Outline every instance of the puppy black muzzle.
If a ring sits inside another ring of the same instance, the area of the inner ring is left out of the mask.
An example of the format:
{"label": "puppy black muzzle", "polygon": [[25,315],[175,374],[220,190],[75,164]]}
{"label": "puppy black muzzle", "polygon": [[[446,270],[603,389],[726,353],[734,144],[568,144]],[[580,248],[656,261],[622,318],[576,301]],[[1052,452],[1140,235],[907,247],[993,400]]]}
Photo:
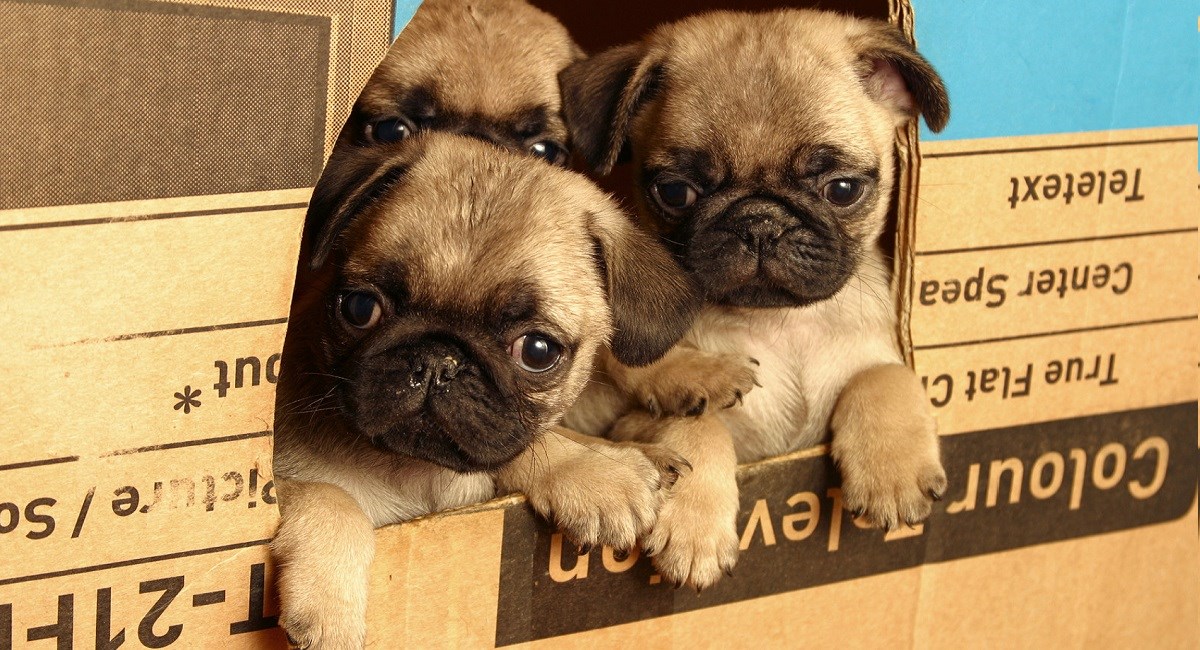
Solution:
{"label": "puppy black muzzle", "polygon": [[752,197],[739,202],[730,209],[728,218],[729,224],[726,228],[740,239],[746,247],[748,253],[760,258],[770,255],[781,237],[788,231],[798,227],[798,221],[791,211],[779,203],[766,199]]}
{"label": "puppy black muzzle", "polygon": [[459,471],[479,471],[503,464],[524,450],[533,441],[532,429],[521,417],[523,397],[484,363],[469,343],[444,334],[426,334],[399,342],[358,359],[349,375],[349,389],[344,396],[346,411],[355,429],[378,447],[397,453],[414,456]]}
{"label": "puppy black muzzle", "polygon": [[718,304],[748,307],[795,307],[813,303],[830,297],[845,283],[853,269],[853,254],[832,222],[775,198],[752,196],[734,202],[706,228],[692,234],[685,262],[704,286],[709,300]]}
{"label": "puppy black muzzle", "polygon": [[478,371],[468,363],[465,353],[458,347],[441,342],[435,342],[405,354],[401,354],[394,373],[397,386],[396,393],[410,399],[427,401],[432,395],[445,394],[451,390],[453,382],[461,375],[470,375]]}

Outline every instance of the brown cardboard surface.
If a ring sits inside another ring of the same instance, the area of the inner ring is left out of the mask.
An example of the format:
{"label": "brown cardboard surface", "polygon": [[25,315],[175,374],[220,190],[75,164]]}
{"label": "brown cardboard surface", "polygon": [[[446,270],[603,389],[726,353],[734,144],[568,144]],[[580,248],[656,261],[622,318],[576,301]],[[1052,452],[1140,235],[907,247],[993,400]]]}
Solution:
{"label": "brown cardboard surface", "polygon": [[916,370],[925,382],[938,419],[939,431],[944,435],[1080,415],[1094,414],[1195,400],[1194,353],[1200,331],[1195,320],[1188,319],[1124,328],[977,344],[972,346],[916,350]]}
{"label": "brown cardboard surface", "polygon": [[267,546],[278,518],[270,467],[274,397],[303,217],[311,188],[356,96],[390,43],[391,5],[351,0],[165,0],[33,0],[0,3],[0,73],[25,85],[0,108],[0,131],[8,145],[0,156],[0,255],[5,270],[0,276],[0,374],[6,385],[0,404],[0,550],[0,647],[212,647],[279,647]]}
{"label": "brown cardboard surface", "polygon": [[922,144],[916,226],[902,230],[902,246],[910,263],[901,274],[906,304],[907,343],[916,369],[926,382],[943,434],[1194,400],[1198,294],[1197,227],[1195,126]]}
{"label": "brown cardboard surface", "polygon": [[[296,256],[307,190],[0,211],[0,241],[8,272],[0,280],[5,305],[0,369],[11,381],[0,417],[0,430],[15,432],[0,465],[5,553],[0,555],[0,604],[9,603],[9,624],[0,619],[0,632],[31,643],[53,632],[78,636],[108,616],[114,636],[124,626],[144,644],[178,642],[236,634],[229,625],[244,619],[253,577],[260,599],[268,579],[261,571],[277,516],[269,466],[275,379],[290,296],[292,264]],[[194,612],[177,605],[164,612],[144,609],[142,602],[166,588],[162,607],[189,599],[193,584],[198,592],[227,595],[202,597]],[[243,612],[215,630],[212,610],[221,609]],[[267,632],[255,632],[234,642],[248,648]],[[71,619],[74,627],[46,628],[49,623]],[[266,628],[271,625],[261,620],[237,629]]]}
{"label": "brown cardboard surface", "polygon": [[[952,487],[924,527],[889,534],[858,528],[841,509],[835,476],[822,447],[740,469],[743,506],[738,522],[744,550],[735,575],[699,595],[660,583],[645,557],[618,562],[607,548],[578,557],[519,500],[509,499],[381,530],[372,581],[370,616],[374,647],[387,647],[387,638],[416,639],[421,647],[612,646],[643,641],[675,647],[848,645],[852,647],[959,647],[993,640],[1001,646],[1032,641],[1069,644],[1163,643],[1180,648],[1199,631],[1200,620],[1179,616],[1197,608],[1195,468],[1193,464],[1195,403],[1134,417],[1120,414],[948,437],[945,454]],[[1043,469],[1061,448],[1066,472],[1056,481]]]}
{"label": "brown cardboard surface", "polygon": [[[911,251],[916,255],[967,248],[993,250],[997,247],[1056,240],[1132,234],[1164,230],[1195,228],[1194,191],[1196,148],[1196,126],[1185,126],[1102,132],[921,143],[921,179],[916,232]],[[1037,191],[1026,198],[1031,182]]]}
{"label": "brown cardboard surface", "polygon": [[1189,515],[1169,523],[1113,534],[1001,553],[983,558],[924,567],[923,583],[912,646],[934,648],[979,647],[1137,647],[1194,648],[1200,641],[1198,586],[1200,582],[1195,534],[1196,514],[1194,507]]}
{"label": "brown cardboard surface", "polygon": [[270,578],[263,541],[253,545],[227,549],[196,549],[189,554],[160,559],[140,558],[111,567],[95,566],[58,576],[46,576],[0,587],[0,647],[49,647],[56,639],[59,648],[90,647],[210,647],[245,648],[282,647],[283,638],[275,623],[276,602],[268,586]]}
{"label": "brown cardboard surface", "polygon": [[1200,265],[1189,264],[1200,239],[1194,229],[1165,235],[1040,246],[1035,253],[1026,248],[997,250],[983,253],[915,257],[913,273],[917,280],[911,324],[916,347],[926,348],[975,340],[1036,335],[1055,328],[1089,329],[1126,325],[1134,314],[1141,320],[1167,320],[1194,316],[1197,311],[1193,294],[1180,279],[1200,273]]}
{"label": "brown cardboard surface", "polygon": [[772,648],[827,647],[850,648],[911,647],[908,641],[914,635],[922,578],[920,570],[909,570],[824,586],[819,592],[799,591],[680,614],[664,619],[656,619],[514,646],[537,648],[600,648],[618,647],[634,640],[649,647],[678,648],[716,647],[735,648]]}
{"label": "brown cardboard surface", "polygon": [[[1059,645],[1195,647],[1200,634],[1200,550],[1196,535],[1198,300],[1196,127],[920,144],[912,127],[902,136],[896,283],[905,345],[937,408],[951,488],[926,525],[889,534],[859,529],[842,509],[836,472],[821,447],[741,468],[743,556],[735,576],[700,595],[670,589],[637,553],[621,562],[603,547],[580,557],[515,496],[378,531],[369,614],[371,647],[614,646],[639,643],[676,647]],[[24,185],[0,187],[0,294],[0,375],[7,382],[0,417],[6,436],[0,474],[0,647],[65,647],[280,647],[267,546],[277,517],[269,464],[275,366],[282,341],[301,221],[312,182],[359,90],[386,49],[389,5],[355,0],[130,0],[114,7],[90,0],[0,1],[0,17],[32,12],[100,27],[86,40],[56,48],[52,29],[20,35],[41,40],[33,63],[50,61],[84,98],[132,66],[131,78],[171,78],[170,69],[213,73],[192,58],[242,48],[226,62],[252,60],[295,39],[305,83],[257,83],[276,90],[268,107],[240,95],[247,78],[218,69],[215,101],[231,97],[257,135],[232,155],[216,111],[203,111],[181,140],[211,147],[216,158],[190,160],[201,147],[145,156],[153,134],[129,130],[138,104],[112,105],[80,149],[46,149],[46,128],[2,134],[14,144],[0,166],[20,173]],[[119,33],[184,33],[143,47],[143,57],[103,51],[109,78],[79,78],[74,61]],[[46,105],[71,117],[82,107],[40,90],[23,111]],[[891,2],[890,17],[911,35],[913,15],[906,2]],[[979,301],[945,292],[978,276]],[[1002,275],[1006,299],[989,308],[988,283]],[[281,105],[296,129],[273,132]],[[141,139],[123,152],[112,145],[128,132]],[[177,72],[185,100],[198,78]],[[0,38],[0,51],[27,50],[28,44]],[[99,160],[98,173],[85,175],[77,163]],[[1069,287],[1087,268],[1090,289]]]}
{"label": "brown cardboard surface", "polygon": [[434,647],[454,645],[465,647],[489,647],[495,637],[496,615],[495,599],[499,585],[499,562],[503,525],[502,506],[517,503],[516,498],[494,502],[487,508],[468,508],[461,514],[433,517],[383,529],[376,536],[376,558],[370,578],[371,597],[368,606],[368,647],[383,648],[397,647],[397,639],[402,638],[408,647]]}

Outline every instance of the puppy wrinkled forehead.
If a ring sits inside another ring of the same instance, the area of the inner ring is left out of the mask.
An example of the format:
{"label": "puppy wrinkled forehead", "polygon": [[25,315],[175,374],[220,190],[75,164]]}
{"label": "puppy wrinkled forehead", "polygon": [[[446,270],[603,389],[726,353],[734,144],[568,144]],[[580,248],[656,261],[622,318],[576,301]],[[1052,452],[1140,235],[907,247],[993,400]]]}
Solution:
{"label": "puppy wrinkled forehead", "polygon": [[878,122],[859,78],[858,61],[847,36],[851,24],[839,16],[810,15],[806,12],[785,11],[751,15],[714,13],[679,22],[658,35],[656,43],[662,57],[662,87],[658,95],[662,114],[653,119],[664,141],[676,144],[691,143],[698,148],[718,150],[726,160],[761,161],[770,157],[781,163],[794,157],[797,146],[816,143],[815,136],[836,140],[849,149],[860,148],[864,154],[874,149],[879,136],[871,126]]}
{"label": "puppy wrinkled forehead", "polygon": [[560,107],[556,74],[575,58],[576,49],[566,30],[550,16],[524,3],[507,0],[472,2],[465,0],[426,0],[392,47],[363,96],[367,105],[385,105],[415,85],[435,85],[446,110],[480,112],[489,117],[504,118],[529,107],[531,102],[556,110]]}
{"label": "puppy wrinkled forehead", "polygon": [[407,297],[423,304],[453,307],[455,303],[484,303],[519,279],[539,289],[540,301],[566,326],[584,322],[604,299],[586,221],[587,210],[570,173],[537,161],[504,153],[489,146],[459,137],[433,140],[424,155],[408,169],[405,178],[376,202],[357,226],[357,243],[346,266],[347,274],[368,278],[393,259],[401,261]]}

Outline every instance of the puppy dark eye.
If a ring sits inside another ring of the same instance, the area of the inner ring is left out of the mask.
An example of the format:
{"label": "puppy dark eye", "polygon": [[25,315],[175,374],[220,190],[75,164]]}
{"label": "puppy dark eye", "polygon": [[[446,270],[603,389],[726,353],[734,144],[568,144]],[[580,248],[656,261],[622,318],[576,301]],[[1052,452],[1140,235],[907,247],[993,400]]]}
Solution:
{"label": "puppy dark eye", "polygon": [[677,216],[694,205],[699,196],[698,190],[690,184],[683,181],[672,180],[655,183],[651,189],[652,196],[662,209],[673,216]]}
{"label": "puppy dark eye", "polygon": [[544,159],[552,164],[561,166],[565,163],[567,158],[565,149],[552,141],[540,141],[530,145],[529,152],[536,156]]}
{"label": "puppy dark eye", "polygon": [[548,336],[536,332],[523,335],[515,340],[510,347],[509,351],[520,367],[527,371],[537,373],[544,372],[554,367],[562,356],[562,346]]}
{"label": "puppy dark eye", "polygon": [[854,179],[840,178],[831,181],[822,188],[822,195],[824,199],[837,206],[846,207],[854,204],[862,197],[865,188],[862,182]]}
{"label": "puppy dark eye", "polygon": [[344,293],[340,299],[339,312],[344,320],[353,327],[360,329],[367,329],[376,325],[382,317],[382,308],[378,299],[372,293],[357,291]]}
{"label": "puppy dark eye", "polygon": [[370,136],[375,142],[384,144],[397,142],[403,140],[413,133],[414,129],[405,121],[399,118],[390,118],[375,122],[369,125]]}

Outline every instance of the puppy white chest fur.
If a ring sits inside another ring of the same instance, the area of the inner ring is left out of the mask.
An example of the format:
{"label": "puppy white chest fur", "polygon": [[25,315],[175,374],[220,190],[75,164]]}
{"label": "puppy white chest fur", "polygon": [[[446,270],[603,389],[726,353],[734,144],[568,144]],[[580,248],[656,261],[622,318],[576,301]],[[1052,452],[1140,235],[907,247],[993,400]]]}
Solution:
{"label": "puppy white chest fur", "polygon": [[747,395],[743,406],[721,411],[721,416],[733,433],[739,462],[748,462],[817,444],[827,437],[830,414],[845,384],[859,371],[880,364],[901,362],[895,339],[895,317],[881,254],[874,252],[865,259],[858,273],[831,299],[806,307],[773,309],[708,308],[700,316],[685,342],[705,351],[750,356],[761,362],[757,376],[762,386]]}
{"label": "puppy white chest fur", "polygon": [[283,433],[289,438],[276,460],[277,471],[291,479],[337,485],[352,496],[375,527],[401,522],[435,512],[487,500],[495,495],[494,479],[487,473],[461,473],[423,461],[378,450],[365,441],[344,433],[329,436],[317,442],[303,437],[290,437],[288,432]]}

